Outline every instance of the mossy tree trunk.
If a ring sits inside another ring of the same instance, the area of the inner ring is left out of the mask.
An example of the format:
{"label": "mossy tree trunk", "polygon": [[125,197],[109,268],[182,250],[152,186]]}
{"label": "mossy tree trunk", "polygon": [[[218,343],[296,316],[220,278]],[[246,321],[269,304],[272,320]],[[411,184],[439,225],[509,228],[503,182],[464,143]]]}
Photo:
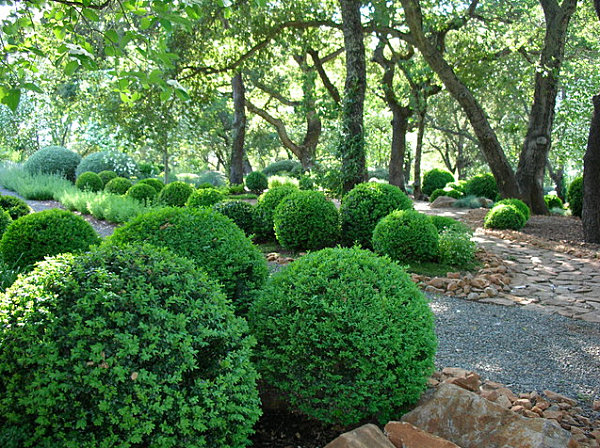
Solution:
{"label": "mossy tree trunk", "polygon": [[242,74],[238,73],[232,78],[232,84],[234,111],[232,147],[231,160],[229,174],[229,180],[231,184],[243,184],[244,162],[244,149],[246,126],[246,118],[245,89]]}

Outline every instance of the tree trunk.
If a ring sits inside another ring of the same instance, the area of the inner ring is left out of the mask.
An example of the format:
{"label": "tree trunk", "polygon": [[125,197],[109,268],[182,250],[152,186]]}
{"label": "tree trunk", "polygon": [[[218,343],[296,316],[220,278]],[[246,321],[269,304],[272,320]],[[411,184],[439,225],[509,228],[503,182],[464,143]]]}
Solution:
{"label": "tree trunk", "polygon": [[566,202],[565,190],[564,175],[564,165],[560,165],[555,171],[548,160],[546,166],[550,177],[554,183],[556,192],[558,197],[564,202]]}
{"label": "tree trunk", "polygon": [[342,113],[342,132],[340,144],[340,150],[342,161],[343,191],[349,191],[357,184],[365,181],[367,176],[363,121],[363,114],[366,86],[366,70],[365,51],[360,9],[362,3],[358,0],[339,0],[343,23],[344,43],[346,58],[346,75]]}
{"label": "tree trunk", "polygon": [[548,212],[544,199],[543,183],[545,166],[551,146],[551,136],[559,78],[559,74],[564,56],[564,49],[569,21],[576,8],[577,0],[564,0],[562,6],[558,4],[556,0],[539,0],[544,10],[546,29],[545,39],[540,61],[540,70],[536,71],[535,82],[534,98],[529,118],[529,124],[523,147],[521,152],[516,176],[522,199],[530,206],[533,213],[538,214],[547,214]]}
{"label": "tree trunk", "polygon": [[163,155],[164,175],[164,183],[167,184],[169,183],[170,168],[169,165],[169,153],[165,142],[163,146],[162,157]]}
{"label": "tree trunk", "polygon": [[408,121],[412,111],[409,109],[397,105],[391,108],[393,113],[392,128],[392,139],[391,152],[389,166],[389,183],[398,187],[406,193],[404,172],[403,169],[406,150],[406,135],[408,127]]}
{"label": "tree trunk", "polygon": [[422,150],[424,133],[425,125],[425,111],[420,111],[418,114],[418,129],[416,147],[415,153],[414,170],[414,174],[413,195],[416,200],[423,200],[423,194],[421,188],[421,168]]}
{"label": "tree trunk", "polygon": [[591,123],[587,148],[584,158],[584,168],[583,185],[584,189],[583,198],[583,202],[582,221],[585,241],[591,243],[600,243],[600,95],[595,95],[593,99],[594,110]]}
{"label": "tree trunk", "polygon": [[231,185],[239,184],[243,184],[244,160],[244,149],[246,125],[245,102],[245,89],[241,73],[237,73],[232,79],[232,83],[234,110],[232,147],[231,160],[229,174],[229,181]]}

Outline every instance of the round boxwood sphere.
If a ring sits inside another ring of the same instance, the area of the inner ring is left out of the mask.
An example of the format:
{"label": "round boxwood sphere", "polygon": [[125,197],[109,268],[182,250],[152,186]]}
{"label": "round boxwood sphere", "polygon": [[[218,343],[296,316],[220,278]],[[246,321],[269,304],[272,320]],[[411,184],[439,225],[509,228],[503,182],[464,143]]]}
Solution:
{"label": "round boxwood sphere", "polygon": [[558,196],[552,195],[546,195],[545,197],[544,195],[544,200],[549,211],[555,208],[563,209],[564,205],[562,200]]}
{"label": "round boxwood sphere", "polygon": [[56,209],[51,209],[24,216],[13,222],[5,231],[0,242],[0,251],[7,264],[26,268],[41,260],[45,257],[67,252],[80,252],[88,250],[90,246],[99,243],[99,238],[91,225],[82,218],[69,211]]}
{"label": "round boxwood sphere", "polygon": [[165,185],[160,179],[152,178],[147,178],[139,181],[138,183],[147,184],[153,187],[159,194],[162,189],[163,189]]}
{"label": "round boxwood sphere", "polygon": [[340,233],[339,214],[335,205],[325,197],[323,193],[315,191],[297,191],[284,198],[275,209],[274,218],[274,226],[276,237],[282,247],[293,250],[314,250],[335,245],[338,241]]}
{"label": "round boxwood sphere", "polygon": [[111,180],[119,176],[114,171],[106,170],[105,170],[100,172],[99,171],[98,175],[101,179],[103,183],[104,186]]}
{"label": "round boxwood sphere", "polygon": [[103,247],[82,255],[61,255],[41,263],[32,274],[22,278],[7,292],[0,306],[0,387],[2,391],[0,441],[4,448],[18,448],[26,446],[95,448],[100,447],[244,447],[260,412],[255,369],[250,361],[251,345],[244,320],[235,317],[228,302],[215,284],[190,261],[154,247]]}
{"label": "round boxwood sphere", "polygon": [[245,182],[247,189],[256,194],[260,194],[268,188],[268,180],[266,175],[259,171],[253,171],[246,176]]}
{"label": "round boxwood sphere", "polygon": [[21,199],[14,196],[6,195],[0,195],[0,209],[7,211],[13,220],[15,220],[23,216],[27,215],[32,211],[25,201]]}
{"label": "round boxwood sphere", "polygon": [[88,171],[99,173],[102,171],[114,171],[118,176],[128,178],[138,174],[137,162],[130,156],[121,152],[111,151],[101,151],[99,152],[93,153],[83,158],[77,167],[76,174],[78,176],[82,173]]}
{"label": "round boxwood sphere", "polygon": [[24,169],[31,174],[55,174],[64,177],[73,182],[76,177],[76,169],[82,160],[80,155],[60,146],[49,146],[39,150],[31,155],[23,165]]}
{"label": "round boxwood sphere", "polygon": [[414,208],[411,199],[397,187],[389,184],[373,183],[363,183],[356,186],[344,196],[340,209],[342,233],[342,240],[344,244],[349,246],[357,243],[366,248],[372,248],[371,242],[374,228],[379,220],[395,210],[405,210]]}
{"label": "round boxwood sphere", "polygon": [[142,203],[148,203],[152,201],[157,195],[156,190],[151,186],[147,184],[138,183],[130,187],[127,191],[126,195],[132,198],[137,200]]}
{"label": "round boxwood sphere", "polygon": [[281,392],[291,405],[307,415],[328,423],[355,424],[366,418],[375,417],[383,423],[398,415],[394,410],[418,400],[434,367],[435,338],[433,316],[423,295],[400,266],[369,251],[352,248],[333,248],[311,253],[297,260],[284,270],[274,274],[249,313],[251,329],[258,341],[256,357],[257,367],[264,381]]}
{"label": "round boxwood sphere", "polygon": [[493,207],[486,215],[484,221],[484,228],[499,229],[505,229],[520,230],[525,225],[526,221],[524,216],[520,210],[516,206],[507,204],[501,204]]}
{"label": "round boxwood sphere", "polygon": [[194,190],[189,197],[186,203],[187,207],[196,207],[205,206],[209,207],[225,199],[225,195],[218,190],[212,187],[210,188],[203,188]]}
{"label": "round boxwood sphere", "polygon": [[569,186],[567,193],[567,200],[573,216],[582,217],[583,199],[583,177],[577,177]]}
{"label": "round boxwood sphere", "polygon": [[254,209],[254,233],[257,240],[262,241],[270,241],[275,238],[273,217],[277,205],[288,195],[299,190],[295,185],[289,184],[283,185],[271,188],[260,196]]}
{"label": "round boxwood sphere", "polygon": [[494,201],[498,193],[498,187],[492,174],[487,173],[485,174],[479,174],[468,180],[465,186],[465,194],[468,196],[484,197]]}
{"label": "round boxwood sphere", "polygon": [[508,199],[503,199],[495,203],[495,205],[507,204],[515,206],[523,215],[526,223],[529,220],[531,213],[529,206],[519,199],[513,198],[506,198]]}
{"label": "round boxwood sphere", "polygon": [[454,176],[449,172],[445,170],[435,168],[428,171],[424,174],[422,184],[422,192],[427,196],[431,195],[434,191],[438,189],[442,189],[449,183],[454,181]]}
{"label": "round boxwood sphere", "polygon": [[444,196],[450,197],[456,199],[458,199],[462,197],[462,193],[460,191],[452,189],[448,189],[447,187],[443,189],[437,189],[432,192],[429,198],[429,201],[432,202],[439,197]]}
{"label": "round boxwood sphere", "polygon": [[105,191],[113,194],[120,195],[124,195],[133,185],[132,181],[126,178],[122,177],[116,177],[108,182],[105,186]]}
{"label": "round boxwood sphere", "polygon": [[391,213],[380,221],[375,228],[373,234],[373,248],[378,253],[387,255],[392,259],[400,262],[421,261],[430,261],[437,258],[439,238],[437,229],[428,216],[412,210],[399,210]]}
{"label": "round boxwood sphere", "polygon": [[104,184],[102,180],[99,175],[93,172],[85,172],[78,176],[76,181],[76,185],[80,190],[85,191],[97,192],[103,190]]}
{"label": "round boxwood sphere", "polygon": [[8,212],[3,210],[0,210],[0,238],[8,227],[13,221],[13,220]]}
{"label": "round boxwood sphere", "polygon": [[233,222],[224,216],[208,208],[182,208],[172,207],[153,211],[137,216],[123,226],[116,229],[110,240],[115,243],[122,244],[146,242],[154,245],[166,247],[177,254],[189,258],[211,275],[215,280],[221,284],[227,297],[232,300],[237,309],[244,312],[255,291],[263,286],[267,276],[266,262],[262,254]]}
{"label": "round boxwood sphere", "polygon": [[253,231],[253,207],[250,203],[240,200],[227,200],[214,204],[212,208],[216,211],[231,219],[236,225],[242,229],[247,236],[251,235]]}
{"label": "round boxwood sphere", "polygon": [[167,206],[183,207],[194,190],[194,188],[185,182],[179,181],[175,181],[166,185],[161,191],[158,197],[159,202]]}

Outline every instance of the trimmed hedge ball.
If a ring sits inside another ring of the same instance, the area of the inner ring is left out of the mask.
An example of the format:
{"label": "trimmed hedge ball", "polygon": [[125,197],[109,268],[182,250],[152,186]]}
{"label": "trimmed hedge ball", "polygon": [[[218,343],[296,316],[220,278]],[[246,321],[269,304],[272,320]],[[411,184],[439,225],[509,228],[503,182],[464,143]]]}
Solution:
{"label": "trimmed hedge ball", "polygon": [[165,185],[164,182],[159,179],[153,178],[147,178],[139,181],[138,183],[150,185],[151,186],[156,190],[157,194],[163,189]]}
{"label": "trimmed hedge ball", "polygon": [[575,178],[568,188],[567,195],[567,200],[573,216],[582,217],[583,199],[583,177],[579,177]]}
{"label": "trimmed hedge ball", "polygon": [[273,275],[255,303],[249,315],[252,332],[258,340],[255,361],[263,380],[282,394],[294,408],[323,422],[347,425],[375,417],[381,422],[388,422],[402,406],[416,402],[426,387],[427,379],[433,371],[436,341],[433,316],[423,295],[401,267],[387,259],[354,247],[326,249],[303,256],[284,270]]}
{"label": "trimmed hedge ball", "polygon": [[214,188],[210,187],[211,188],[202,188],[194,190],[189,197],[186,202],[186,206],[191,207],[199,207],[204,206],[209,207],[215,204],[224,200],[226,196],[220,191]]}
{"label": "trimmed hedge ball", "polygon": [[246,187],[252,192],[256,194],[260,194],[268,188],[268,180],[266,175],[259,171],[253,171],[246,176],[245,183]]}
{"label": "trimmed hedge ball", "polygon": [[175,181],[166,185],[161,191],[158,196],[158,201],[166,206],[183,207],[185,206],[188,199],[194,190],[194,188],[185,182],[179,181]]}
{"label": "trimmed hedge ball", "polygon": [[246,236],[250,236],[252,234],[254,226],[253,215],[253,207],[250,203],[240,200],[225,200],[213,205],[212,209],[218,212],[229,218],[239,227],[243,230]]}
{"label": "trimmed hedge ball", "polygon": [[498,193],[498,188],[494,176],[486,172],[486,174],[479,174],[468,180],[465,186],[465,194],[468,196],[484,197],[494,201]]}
{"label": "trimmed hedge ball", "polygon": [[271,188],[260,196],[254,209],[254,230],[255,238],[260,241],[270,241],[275,239],[273,216],[277,206],[286,196],[299,190],[295,185],[287,184]]}
{"label": "trimmed hedge ball", "polygon": [[69,211],[56,209],[51,209],[24,216],[13,222],[5,231],[0,242],[0,251],[6,264],[27,268],[46,257],[68,252],[82,252],[88,250],[90,246],[97,244],[101,241],[92,226],[82,218]]}
{"label": "trimmed hedge ball", "polygon": [[0,239],[8,227],[13,221],[13,220],[8,212],[4,210],[0,210]]}
{"label": "trimmed hedge ball", "polygon": [[316,191],[297,191],[284,198],[275,209],[273,221],[276,237],[282,247],[293,250],[314,250],[335,245],[338,241],[340,234],[339,214],[335,205],[325,197],[323,193]]}
{"label": "trimmed hedge ball", "polygon": [[439,251],[438,249],[439,262],[442,263],[462,267],[472,262],[475,258],[476,244],[471,238],[471,232],[465,232],[452,228],[442,230],[439,234]]}
{"label": "trimmed hedge ball", "polygon": [[37,151],[30,156],[22,167],[30,174],[55,174],[63,177],[74,183],[77,175],[76,170],[82,159],[80,155],[61,146],[48,146]]}
{"label": "trimmed hedge ball", "polygon": [[98,175],[101,179],[103,183],[104,186],[111,180],[119,176],[114,171],[106,170],[105,170],[100,172],[99,171]]}
{"label": "trimmed hedge ball", "polygon": [[15,220],[23,216],[30,214],[31,210],[25,201],[17,197],[9,195],[0,195],[0,209],[7,211],[13,220]]}
{"label": "trimmed hedge ball", "polygon": [[512,205],[516,207],[523,215],[526,223],[530,219],[531,211],[529,207],[526,203],[519,199],[513,198],[504,199],[497,201],[495,205],[504,204]]}
{"label": "trimmed hedge ball", "polygon": [[411,210],[397,210],[380,220],[373,232],[373,247],[375,252],[389,256],[393,260],[400,262],[421,261],[430,261],[435,260],[438,254],[439,237],[437,229],[427,215]]}
{"label": "trimmed hedge ball", "polygon": [[152,186],[147,184],[138,183],[128,188],[126,195],[144,204],[149,203],[153,201],[157,195],[156,190]]}
{"label": "trimmed hedge ball", "polygon": [[372,182],[359,184],[343,197],[340,210],[343,245],[350,246],[358,242],[363,248],[371,248],[373,231],[379,220],[395,210],[406,210],[414,208],[411,199],[397,187],[392,185]]}
{"label": "trimmed hedge ball", "polygon": [[462,193],[460,191],[452,189],[445,188],[443,189],[437,189],[432,192],[429,198],[429,201],[432,202],[439,197],[444,196],[450,197],[455,199],[459,199],[462,197]]}
{"label": "trimmed hedge ball", "polygon": [[113,194],[120,195],[124,195],[133,185],[132,181],[126,178],[122,177],[116,177],[108,182],[105,186],[105,191]]}
{"label": "trimmed hedge ball", "polygon": [[262,287],[267,277],[266,262],[262,254],[232,221],[219,213],[207,208],[184,208],[172,207],[157,210],[137,216],[115,231],[110,241],[117,244],[139,243],[143,242],[167,248],[179,255],[190,259],[207,272],[223,286],[223,290],[227,297],[232,300],[237,310],[243,313],[252,299],[254,292]]}
{"label": "trimmed hedge ball", "polygon": [[422,192],[427,196],[431,195],[434,191],[438,189],[442,189],[449,183],[455,180],[453,174],[445,170],[435,168],[428,171],[424,174],[422,184]]}
{"label": "trimmed hedge ball", "polygon": [[152,246],[138,247],[103,247],[79,256],[61,255],[43,262],[30,275],[20,278],[4,297],[0,305],[0,388],[3,392],[0,402],[0,440],[4,448],[20,448],[26,446],[99,448],[118,447],[244,447],[261,412],[256,384],[257,374],[250,359],[252,342],[244,320],[234,316],[231,306],[214,282],[188,260]]}
{"label": "trimmed hedge ball", "polygon": [[75,184],[80,190],[85,191],[97,192],[103,190],[104,186],[103,182],[99,175],[93,172],[85,172],[78,176]]}
{"label": "trimmed hedge ball", "polygon": [[544,195],[544,200],[549,211],[555,208],[563,209],[564,207],[563,201],[558,196],[554,195],[546,195],[545,197]]}
{"label": "trimmed hedge ball", "polygon": [[519,209],[515,205],[501,204],[493,207],[486,215],[484,221],[484,228],[499,229],[505,229],[520,230],[526,223],[525,217]]}
{"label": "trimmed hedge ball", "polygon": [[139,173],[138,170],[137,164],[131,156],[117,151],[101,151],[99,152],[93,153],[83,158],[77,167],[76,174],[78,176],[82,173],[88,171],[99,173],[102,171],[113,171],[120,177],[130,178]]}

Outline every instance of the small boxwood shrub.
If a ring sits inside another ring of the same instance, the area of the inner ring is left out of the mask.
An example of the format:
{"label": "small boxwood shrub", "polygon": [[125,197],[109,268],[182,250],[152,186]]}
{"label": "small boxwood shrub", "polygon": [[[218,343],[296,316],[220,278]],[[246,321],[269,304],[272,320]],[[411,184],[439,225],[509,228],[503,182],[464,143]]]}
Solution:
{"label": "small boxwood shrub", "polygon": [[102,151],[93,153],[83,158],[77,167],[76,172],[77,177],[84,172],[91,171],[99,174],[102,171],[113,171],[120,177],[130,178],[137,174],[138,172],[137,164],[133,158],[126,154],[114,151]]}
{"label": "small boxwood shrub", "polygon": [[122,177],[116,177],[108,182],[105,186],[105,191],[114,194],[120,195],[124,195],[133,185],[132,181],[126,178]]}
{"label": "small boxwood shrub", "polygon": [[78,176],[75,184],[80,190],[85,191],[97,192],[103,190],[104,184],[102,180],[99,175],[93,172],[85,172]]}
{"label": "small boxwood shrub", "polygon": [[445,230],[451,229],[459,232],[468,233],[473,233],[470,227],[463,223],[455,219],[450,217],[445,216],[429,215],[430,220],[436,228],[438,232],[438,234]]}
{"label": "small boxwood shrub", "polygon": [[262,241],[270,241],[275,238],[273,218],[276,206],[288,195],[299,190],[296,186],[289,184],[271,188],[260,196],[254,209],[254,233],[257,240]]}
{"label": "small boxwood shrub", "polygon": [[443,229],[439,234],[439,262],[456,266],[463,266],[472,262],[475,256],[476,244],[471,239],[471,233],[457,230],[454,228]]}
{"label": "small boxwood shrub", "polygon": [[438,252],[438,242],[439,238],[437,229],[428,216],[413,210],[397,210],[380,220],[373,231],[373,248],[378,253],[387,255],[393,260],[401,262],[420,261],[431,261],[436,259]]}
{"label": "small boxwood shrub", "polygon": [[514,205],[502,204],[493,207],[486,215],[484,221],[484,227],[494,229],[505,229],[520,230],[525,225],[526,221],[524,216],[520,210]]}
{"label": "small boxwood shrub", "polygon": [[583,177],[580,176],[574,179],[571,183],[568,188],[567,195],[567,200],[573,216],[582,217],[583,199]]}
{"label": "small boxwood shrub", "polygon": [[470,179],[465,186],[465,194],[468,196],[484,197],[494,201],[498,193],[498,187],[492,174],[487,173],[477,175]]}
{"label": "small boxwood shrub", "polygon": [[211,187],[211,188],[196,189],[192,192],[187,201],[186,204],[189,207],[196,207],[205,206],[209,207],[225,199],[225,195],[217,189]]}
{"label": "small boxwood shrub", "polygon": [[433,369],[436,343],[432,314],[423,295],[400,266],[369,251],[356,248],[333,248],[311,253],[297,260],[284,270],[274,274],[249,313],[251,328],[258,341],[255,360],[264,381],[281,392],[291,405],[306,414],[323,422],[350,425],[372,416],[384,423],[397,414],[397,409],[418,400]]}
{"label": "small boxwood shrub", "polygon": [[247,335],[247,323],[233,314],[230,304],[214,283],[190,261],[150,246],[138,247],[103,247],[79,256],[62,255],[41,263],[31,275],[21,278],[0,303],[0,387],[2,391],[0,437],[3,448],[19,448],[27,446],[96,448],[101,447],[244,447],[260,412],[256,383],[257,373],[250,360],[252,341]]}
{"label": "small boxwood shrub", "polygon": [[150,185],[151,186],[156,190],[157,194],[161,192],[165,185],[160,179],[154,178],[147,178],[140,180],[138,183]]}
{"label": "small boxwood shrub", "polygon": [[60,146],[49,146],[39,150],[31,155],[24,164],[24,169],[31,174],[56,174],[74,182],[76,177],[76,169],[82,160],[80,155],[65,148]]}
{"label": "small boxwood shrub", "polygon": [[434,191],[438,189],[442,189],[450,182],[454,182],[454,176],[449,172],[445,170],[435,168],[424,173],[422,184],[422,192],[427,196],[431,195]]}
{"label": "small boxwood shrub", "polygon": [[158,246],[166,247],[179,255],[189,258],[221,284],[227,297],[232,300],[238,311],[244,312],[252,299],[254,292],[262,287],[266,279],[267,273],[266,262],[262,254],[230,219],[208,208],[184,208],[170,207],[149,212],[138,216],[116,230],[110,240],[115,243],[122,244],[146,242]]}
{"label": "small boxwood shrub", "polygon": [[80,252],[88,250],[90,246],[99,243],[99,238],[91,225],[82,218],[69,211],[56,209],[52,209],[24,216],[13,222],[5,231],[0,242],[0,251],[6,264],[27,268],[45,257],[67,252]]}
{"label": "small boxwood shrub", "polygon": [[101,179],[103,183],[104,187],[111,180],[119,176],[114,171],[106,170],[105,170],[100,172],[99,171],[98,175]]}
{"label": "small boxwood shrub", "polygon": [[150,185],[142,183],[138,183],[129,188],[126,194],[128,196],[139,201],[144,204],[150,203],[156,198],[157,194],[156,190]]}
{"label": "small boxwood shrub", "polygon": [[274,228],[277,240],[284,248],[295,250],[314,250],[335,245],[338,241],[340,233],[339,214],[335,205],[325,197],[323,193],[315,191],[298,191],[285,197],[276,208],[274,214]]}
{"label": "small boxwood shrub", "polygon": [[17,197],[8,195],[0,195],[0,209],[7,211],[13,220],[15,220],[23,216],[27,215],[32,211],[25,201]]}
{"label": "small boxwood shrub", "polygon": [[565,208],[562,200],[558,196],[554,195],[546,195],[545,197],[544,195],[544,200],[549,211],[556,208],[561,209]]}
{"label": "small boxwood shrub", "polygon": [[447,188],[441,189],[437,189],[432,192],[429,198],[429,201],[432,202],[439,197],[444,196],[450,197],[456,199],[458,199],[462,197],[462,193],[459,191],[452,189],[450,189],[446,187]]}
{"label": "small boxwood shrub", "polygon": [[254,217],[253,208],[254,208],[250,203],[239,200],[225,200],[213,205],[212,209],[231,219],[236,225],[242,229],[247,236],[251,235],[254,229],[253,215]]}
{"label": "small boxwood shrub", "polygon": [[230,195],[235,195],[244,194],[245,192],[245,188],[244,184],[233,184],[228,187],[228,190]]}
{"label": "small boxwood shrub", "polygon": [[454,190],[458,191],[462,194],[465,194],[465,192],[467,181],[463,180],[459,180],[459,181],[447,183],[445,188],[453,189]]}
{"label": "small boxwood shrub", "polygon": [[513,198],[507,198],[496,202],[495,205],[504,204],[512,205],[516,207],[523,215],[526,223],[529,220],[531,213],[529,206],[519,199]]}
{"label": "small boxwood shrub", "polygon": [[412,200],[396,186],[372,182],[359,184],[344,196],[340,207],[342,238],[343,245],[351,246],[356,243],[367,249],[372,247],[371,242],[374,228],[379,220],[395,210],[405,210],[413,208]]}
{"label": "small boxwood shrub", "polygon": [[8,212],[4,210],[0,210],[0,239],[8,227],[13,221],[13,220]]}
{"label": "small boxwood shrub", "polygon": [[159,202],[167,206],[183,207],[194,190],[194,188],[185,182],[180,181],[176,181],[168,184],[163,188],[159,194],[158,199]]}
{"label": "small boxwood shrub", "polygon": [[259,171],[253,171],[246,176],[245,183],[247,189],[256,194],[260,194],[268,188],[268,180],[266,175]]}
{"label": "small boxwood shrub", "polygon": [[291,173],[299,170],[303,168],[300,162],[293,160],[281,160],[270,164],[261,171],[268,177],[279,174]]}

